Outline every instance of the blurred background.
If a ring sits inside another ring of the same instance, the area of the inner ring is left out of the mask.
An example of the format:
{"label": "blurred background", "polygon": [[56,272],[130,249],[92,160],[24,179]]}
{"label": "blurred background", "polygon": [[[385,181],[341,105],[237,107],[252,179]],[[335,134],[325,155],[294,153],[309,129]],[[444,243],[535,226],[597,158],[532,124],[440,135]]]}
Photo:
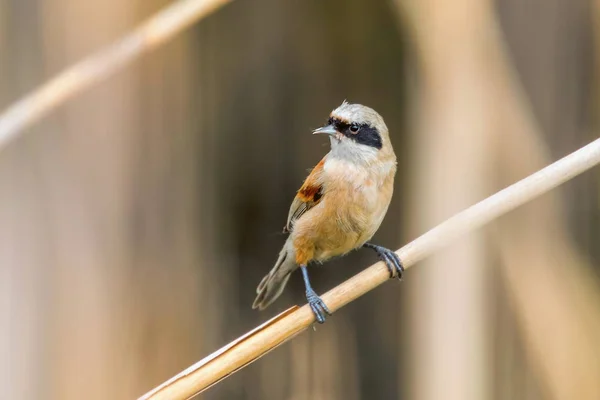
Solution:
{"label": "blurred background", "polygon": [[[294,275],[286,293],[264,313],[250,309],[259,279],[270,270],[285,239],[281,233],[290,203],[307,173],[330,148],[326,139],[310,135],[344,99],[374,107],[386,120],[399,161],[394,198],[375,241],[395,250],[458,211],[597,138],[600,82],[600,0],[310,0],[301,2],[258,0],[233,2],[169,42],[58,109],[0,152],[0,399],[133,399],[289,306],[305,302],[300,274]],[[324,325],[308,331],[206,392],[202,399],[361,399],[462,400],[503,399],[526,400],[600,399],[600,172],[597,168],[469,236],[406,272],[403,283],[389,282],[339,311]],[[170,2],[163,0],[0,0],[0,110],[65,68],[118,38]],[[312,270],[313,285],[321,294],[377,260],[372,252],[360,251]]]}

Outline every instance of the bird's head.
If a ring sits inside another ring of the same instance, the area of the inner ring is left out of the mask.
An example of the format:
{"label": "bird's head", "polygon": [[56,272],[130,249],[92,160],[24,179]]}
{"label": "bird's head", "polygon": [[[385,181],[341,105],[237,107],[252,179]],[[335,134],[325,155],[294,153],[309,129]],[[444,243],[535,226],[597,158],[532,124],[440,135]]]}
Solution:
{"label": "bird's head", "polygon": [[374,109],[358,104],[351,104],[345,101],[338,107],[332,111],[326,125],[313,131],[313,134],[329,134],[332,149],[331,154],[335,157],[358,163],[365,163],[369,164],[376,161],[395,157],[389,138],[388,128],[380,115]]}

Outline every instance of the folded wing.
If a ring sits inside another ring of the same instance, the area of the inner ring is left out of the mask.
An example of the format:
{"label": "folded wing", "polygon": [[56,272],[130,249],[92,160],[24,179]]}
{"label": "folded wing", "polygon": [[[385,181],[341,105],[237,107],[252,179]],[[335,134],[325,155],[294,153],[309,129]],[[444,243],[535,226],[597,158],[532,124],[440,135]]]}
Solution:
{"label": "folded wing", "polygon": [[324,194],[323,181],[323,169],[325,158],[323,158],[314,168],[304,182],[302,186],[298,191],[296,196],[293,201],[289,211],[286,227],[284,227],[284,233],[288,233],[293,231],[293,227],[296,221],[305,213],[320,202],[322,199]]}

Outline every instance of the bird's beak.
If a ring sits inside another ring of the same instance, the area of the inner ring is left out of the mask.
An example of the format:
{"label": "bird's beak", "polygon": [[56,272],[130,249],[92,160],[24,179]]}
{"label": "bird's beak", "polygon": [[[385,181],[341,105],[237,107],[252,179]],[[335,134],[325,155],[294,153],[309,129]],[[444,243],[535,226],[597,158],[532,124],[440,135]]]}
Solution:
{"label": "bird's beak", "polygon": [[322,134],[335,135],[337,132],[333,125],[328,125],[317,129],[313,131],[313,134]]}

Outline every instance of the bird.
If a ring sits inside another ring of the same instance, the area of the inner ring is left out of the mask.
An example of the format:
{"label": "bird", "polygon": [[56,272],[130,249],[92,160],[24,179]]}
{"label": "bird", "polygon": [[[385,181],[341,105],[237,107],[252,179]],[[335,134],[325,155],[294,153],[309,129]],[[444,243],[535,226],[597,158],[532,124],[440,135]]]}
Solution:
{"label": "bird", "polygon": [[382,223],[392,198],[394,180],[397,168],[397,160],[390,139],[388,129],[382,117],[373,109],[363,105],[349,103],[345,101],[331,112],[325,125],[313,131],[314,135],[328,135],[330,142],[330,150],[314,168],[298,191],[291,205],[284,231],[288,236],[274,266],[258,285],[256,298],[252,305],[253,309],[263,310],[280,296],[292,273],[300,267],[304,282],[306,299],[318,323],[324,323],[331,311],[317,294],[310,283],[307,267],[311,262],[321,264],[335,257],[342,256],[356,249],[367,248],[374,250],[390,271],[390,278],[402,278],[404,268],[398,255],[393,251],[382,246],[369,242]]}

